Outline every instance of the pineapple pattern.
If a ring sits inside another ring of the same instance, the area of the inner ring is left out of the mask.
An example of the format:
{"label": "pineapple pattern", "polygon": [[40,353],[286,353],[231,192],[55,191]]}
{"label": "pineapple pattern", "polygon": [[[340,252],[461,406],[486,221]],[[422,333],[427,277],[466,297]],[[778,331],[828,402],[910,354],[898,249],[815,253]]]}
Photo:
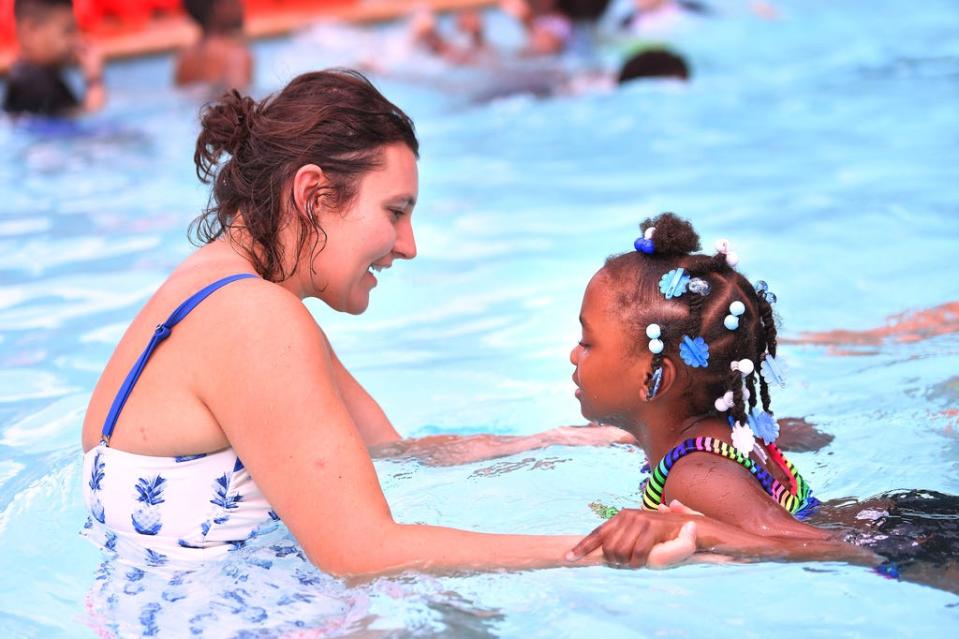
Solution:
{"label": "pineapple pattern", "polygon": [[133,526],[137,533],[144,535],[157,535],[162,527],[162,523],[158,505],[164,503],[163,494],[163,486],[166,481],[159,473],[151,479],[145,478],[139,478],[135,486],[138,496],[137,501],[143,504],[131,514]]}
{"label": "pineapple pattern", "polygon": [[102,524],[105,523],[105,512],[100,497],[101,484],[105,475],[105,463],[102,458],[102,454],[99,450],[95,453],[89,483],[88,483],[91,493],[91,499],[90,512],[93,518]]}

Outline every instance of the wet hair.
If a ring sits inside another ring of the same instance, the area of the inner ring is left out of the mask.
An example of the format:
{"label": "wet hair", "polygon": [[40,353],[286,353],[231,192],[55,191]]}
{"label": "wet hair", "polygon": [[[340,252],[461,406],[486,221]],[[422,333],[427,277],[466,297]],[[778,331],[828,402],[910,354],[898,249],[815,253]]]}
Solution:
{"label": "wet hair", "polygon": [[[647,220],[640,225],[641,231],[654,227],[654,254],[648,255],[635,251],[610,257],[602,270],[611,280],[615,303],[637,354],[648,347],[647,326],[653,322],[660,326],[665,347],[662,353],[654,356],[646,387],[651,388],[653,373],[665,355],[684,367],[678,351],[683,336],[702,337],[710,347],[707,367],[685,367],[691,379],[689,395],[690,415],[718,414],[713,402],[728,391],[733,391],[734,405],[729,411],[736,421],[746,424],[748,410],[755,407],[759,398],[765,411],[771,414],[769,389],[759,370],[766,353],[775,358],[777,345],[777,331],[772,306],[745,277],[729,265],[723,252],[712,255],[696,253],[700,248],[699,237],[689,222],[668,212]],[[659,288],[661,276],[681,266],[690,277],[705,280],[711,289],[706,296],[688,291],[679,297],[666,300]],[[740,300],[746,308],[737,330],[729,330],[723,325],[731,303]],[[743,376],[737,371],[731,370],[730,363],[746,358],[753,360],[756,370],[744,378],[750,393],[748,405],[743,393]]]}
{"label": "wet hair", "polygon": [[618,83],[622,84],[632,80],[644,78],[675,78],[685,80],[689,78],[690,73],[688,65],[682,57],[666,49],[647,49],[630,57],[623,65],[618,76]]}
{"label": "wet hair", "polygon": [[72,0],[15,0],[13,5],[15,20],[20,21],[26,19],[43,19],[50,10],[66,8],[72,10],[73,6]]}
{"label": "wet hair", "polygon": [[209,28],[213,13],[214,8],[218,0],[183,0],[183,7],[188,16],[195,22],[205,31]]}
{"label": "wet hair", "polygon": [[[244,247],[258,274],[271,281],[281,281],[292,275],[310,237],[314,253],[319,243],[325,244],[326,235],[314,211],[314,202],[329,211],[342,211],[354,201],[360,181],[367,173],[382,166],[384,146],[404,143],[418,158],[418,146],[413,123],[405,113],[387,99],[359,72],[337,69],[302,74],[277,93],[258,102],[233,90],[203,108],[194,159],[199,180],[213,185],[209,206],[193,223],[190,230],[197,243],[208,243],[224,235],[235,223],[237,214],[242,214],[242,225],[252,239],[252,245]],[[297,171],[306,164],[317,164],[330,182],[308,196],[305,211],[298,208],[293,196],[292,181]],[[300,221],[294,264],[288,272],[279,235],[289,212],[297,213]]]}
{"label": "wet hair", "polygon": [[[209,34],[222,25],[215,24],[216,13],[217,5],[225,0],[183,0],[183,7],[188,16],[201,28],[204,33]],[[241,0],[233,0],[238,3]],[[238,27],[242,25],[235,25]]]}
{"label": "wet hair", "polygon": [[594,22],[598,20],[605,12],[611,0],[555,0],[555,8],[560,12],[573,20]]}

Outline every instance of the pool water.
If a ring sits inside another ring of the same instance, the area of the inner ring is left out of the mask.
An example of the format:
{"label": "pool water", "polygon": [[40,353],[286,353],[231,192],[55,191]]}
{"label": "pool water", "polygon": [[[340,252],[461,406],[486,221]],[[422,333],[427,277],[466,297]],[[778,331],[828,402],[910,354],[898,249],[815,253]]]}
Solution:
{"label": "pool water", "polygon": [[[521,434],[582,421],[572,391],[568,353],[578,338],[577,318],[583,287],[608,254],[629,250],[641,219],[668,209],[693,219],[707,246],[722,235],[734,241],[747,276],[766,279],[778,297],[791,384],[773,396],[778,416],[804,417],[835,438],[824,449],[791,456],[820,499],[866,497],[902,487],[959,494],[959,334],[838,349],[803,343],[804,332],[882,327],[893,314],[957,301],[959,114],[959,9],[952,0],[928,0],[920,9],[894,1],[778,2],[780,20],[760,21],[740,3],[726,0],[718,17],[689,24],[674,39],[691,60],[695,80],[687,86],[660,83],[543,101],[520,95],[481,105],[430,86],[430,79],[377,78],[384,92],[414,116],[422,143],[421,200],[414,217],[420,256],[383,274],[367,314],[350,318],[309,303],[344,362],[380,402],[404,435],[487,432]],[[81,496],[79,431],[83,410],[99,372],[128,322],[165,276],[190,250],[185,228],[207,200],[191,164],[199,99],[164,88],[172,72],[169,58],[153,58],[109,67],[110,104],[107,111],[66,132],[0,125],[0,408],[0,637],[184,636],[197,627],[208,636],[585,636],[943,636],[959,628],[959,601],[955,594],[836,563],[691,566],[660,572],[592,568],[440,576],[408,574],[356,584],[334,580],[308,567],[283,529],[261,547],[177,585],[112,564],[78,534],[85,517]],[[409,460],[380,460],[376,464],[396,519],[500,532],[585,533],[600,523],[588,503],[636,504],[643,456],[633,448],[551,448],[463,466],[433,467]],[[258,45],[257,88],[263,94],[313,66],[352,62],[315,35]],[[144,606],[111,618],[110,589],[134,590]]]}

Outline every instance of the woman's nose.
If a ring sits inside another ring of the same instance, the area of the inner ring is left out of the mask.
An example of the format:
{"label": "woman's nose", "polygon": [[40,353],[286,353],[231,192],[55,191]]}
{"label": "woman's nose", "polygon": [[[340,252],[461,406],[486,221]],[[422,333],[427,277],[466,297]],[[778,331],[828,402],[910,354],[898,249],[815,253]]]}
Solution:
{"label": "woman's nose", "polygon": [[417,252],[416,244],[413,230],[411,222],[400,226],[396,243],[394,247],[395,252],[399,254],[406,259],[412,259],[416,256]]}

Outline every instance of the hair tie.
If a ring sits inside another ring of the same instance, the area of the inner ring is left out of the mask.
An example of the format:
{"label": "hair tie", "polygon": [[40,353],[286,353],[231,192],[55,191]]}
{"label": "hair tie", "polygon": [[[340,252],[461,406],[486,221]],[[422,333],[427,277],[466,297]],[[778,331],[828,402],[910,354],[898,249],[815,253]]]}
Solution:
{"label": "hair tie", "polygon": [[644,254],[649,255],[653,254],[655,249],[653,239],[653,235],[655,231],[655,227],[648,227],[645,231],[643,236],[634,240],[634,246],[635,250]]}
{"label": "hair tie", "polygon": [[738,264],[739,260],[738,254],[731,250],[729,242],[727,239],[721,239],[716,242],[716,249],[718,253],[723,255],[727,264],[731,267],[734,267]]}
{"label": "hair tie", "polygon": [[687,289],[690,293],[697,294],[704,297],[710,293],[711,289],[710,285],[705,279],[699,278],[691,278],[687,285]]}

